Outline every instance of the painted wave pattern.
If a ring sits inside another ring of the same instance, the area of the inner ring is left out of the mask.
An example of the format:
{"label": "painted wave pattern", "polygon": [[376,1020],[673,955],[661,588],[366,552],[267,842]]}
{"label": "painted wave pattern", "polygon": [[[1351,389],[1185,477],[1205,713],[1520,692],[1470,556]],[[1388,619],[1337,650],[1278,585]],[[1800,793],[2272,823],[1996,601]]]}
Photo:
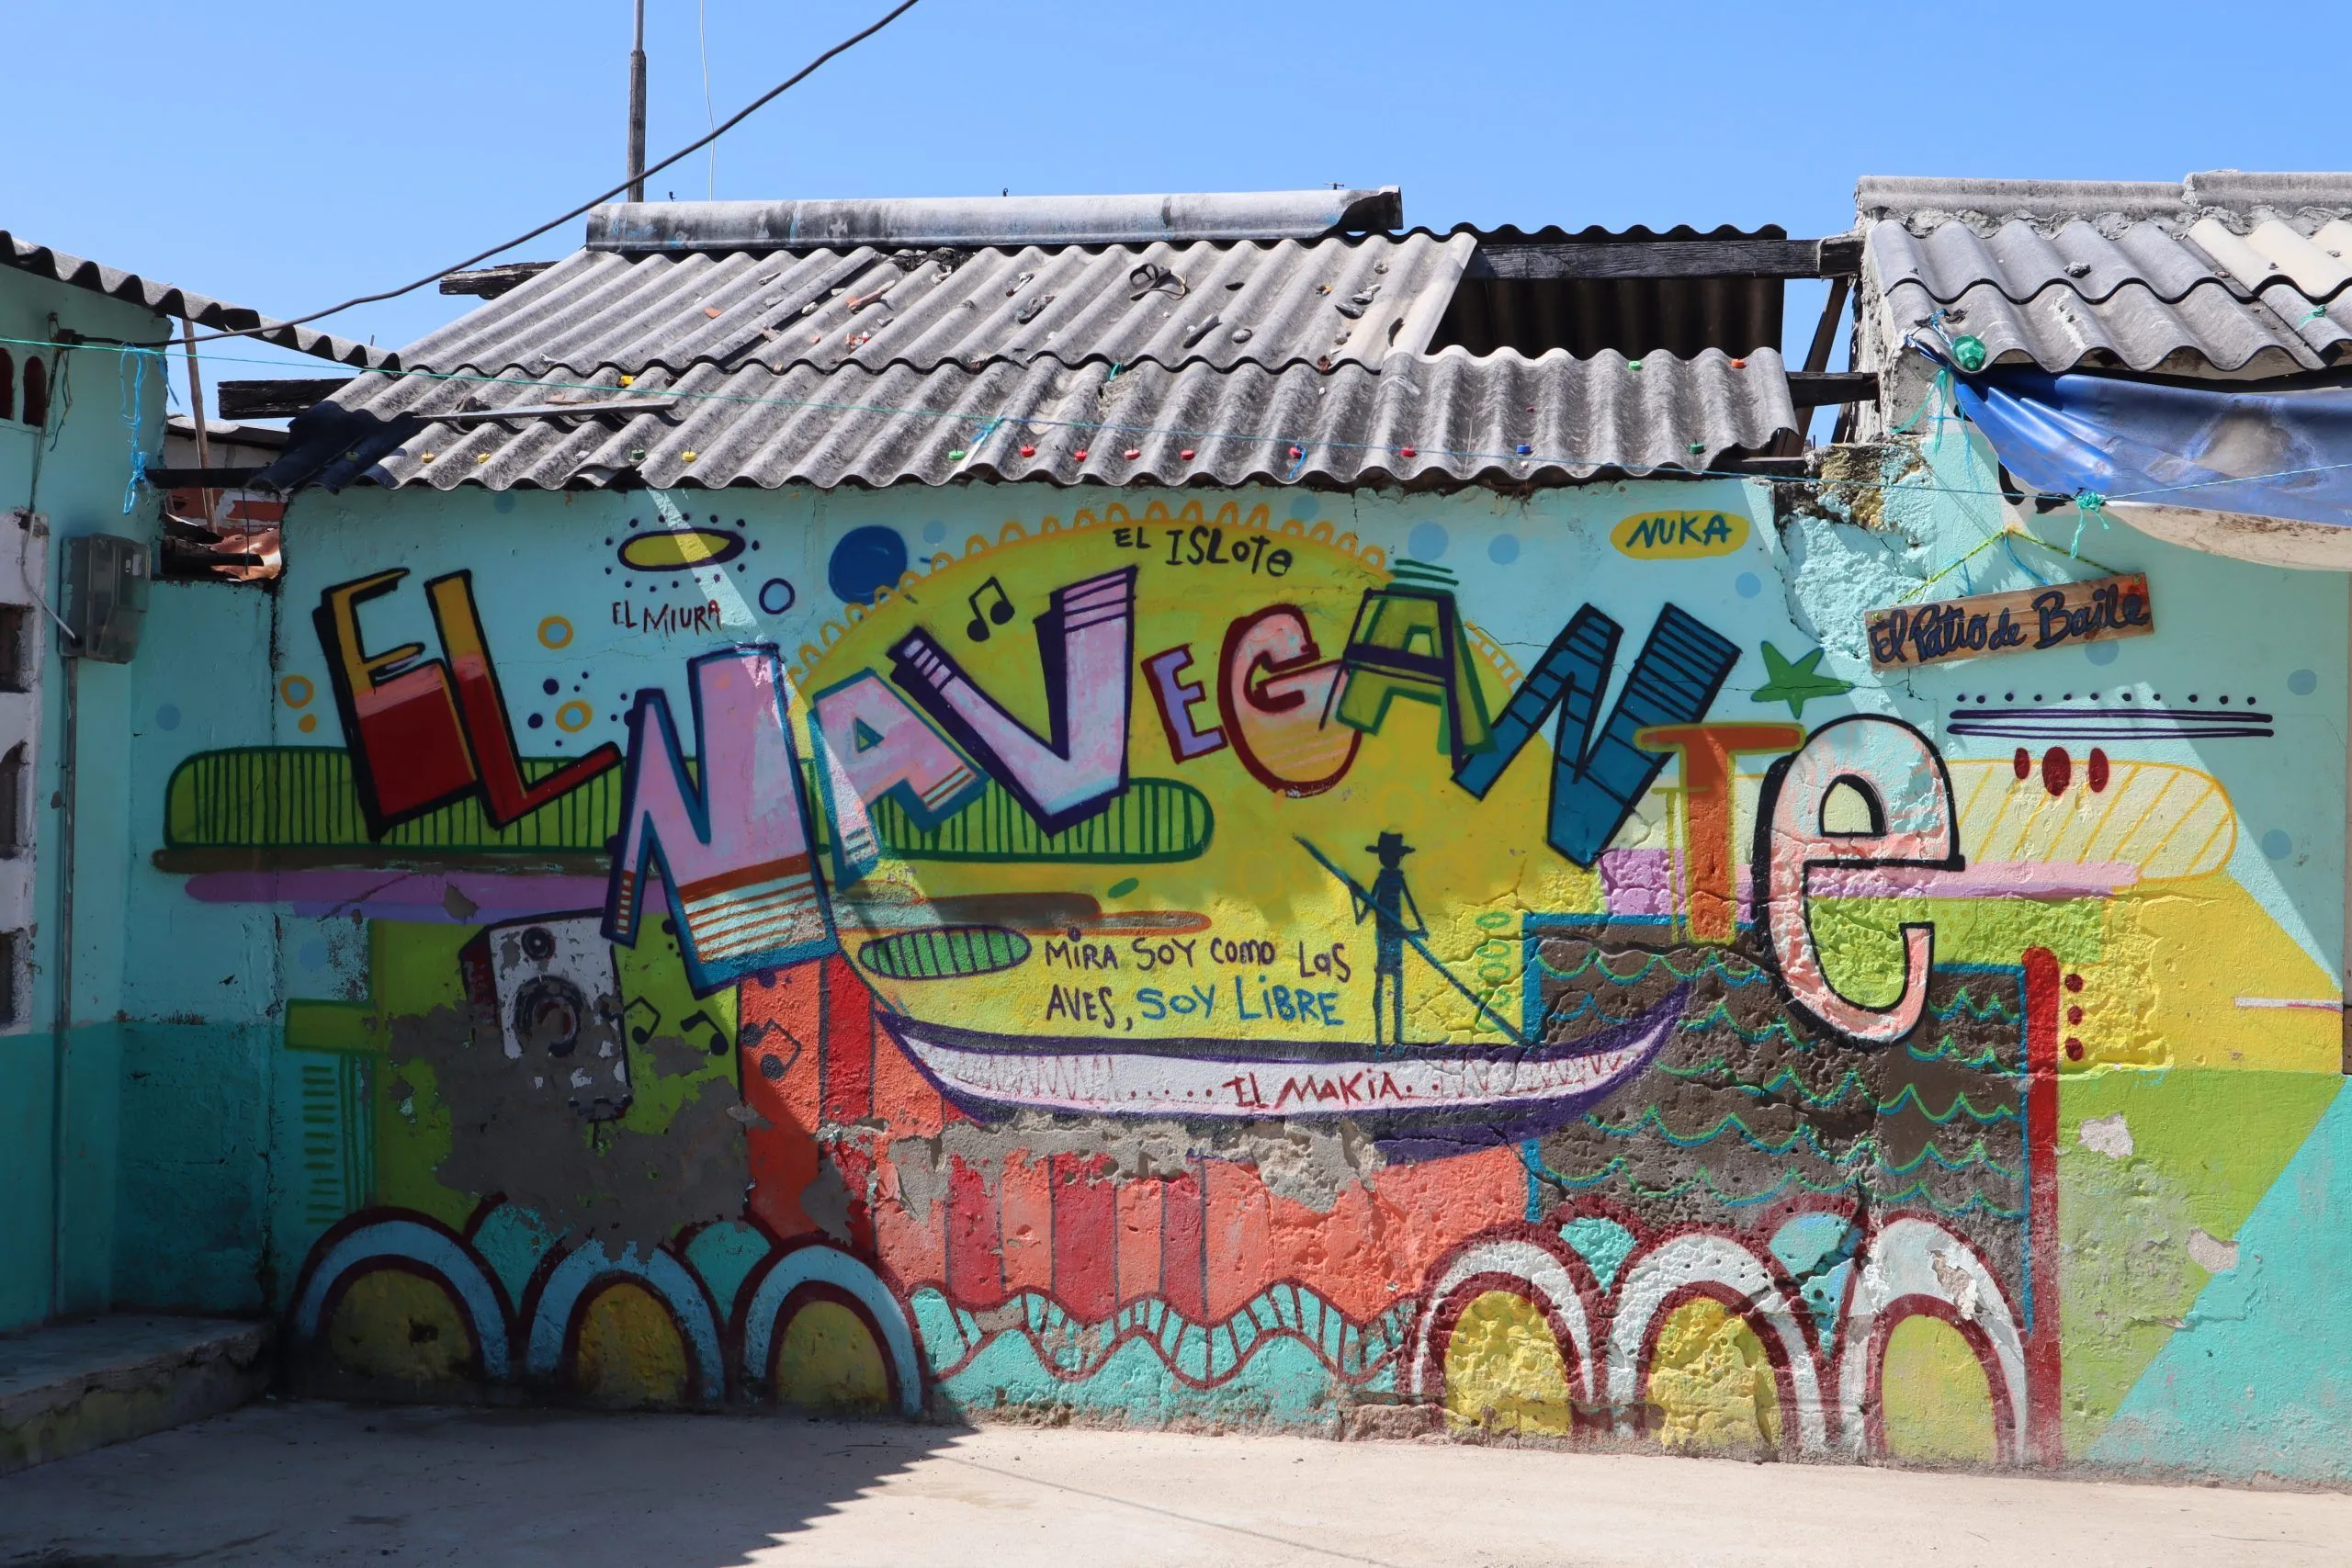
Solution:
{"label": "painted wave pattern", "polygon": [[1039,1364],[1057,1379],[1074,1382],[1092,1378],[1122,1346],[1137,1341],[1148,1347],[1177,1380],[1195,1389],[1228,1384],[1261,1351],[1280,1341],[1303,1344],[1336,1381],[1361,1387],[1385,1377],[1407,1340],[1419,1302],[1404,1299],[1368,1322],[1359,1323],[1308,1287],[1283,1282],[1268,1288],[1222,1322],[1193,1321],[1161,1297],[1140,1299],[1093,1323],[1081,1322],[1043,1292],[1021,1291],[996,1307],[976,1310],[956,1306],[935,1287],[913,1292],[911,1304],[934,1380],[952,1379],[996,1339],[1010,1333],[1024,1337]]}
{"label": "painted wave pattern", "polygon": [[1550,1036],[1646,1005],[1668,986],[1690,987],[1684,1021],[1641,1085],[1523,1150],[1534,1208],[1547,1188],[1558,1198],[1612,1193],[1645,1203],[1684,1199],[1719,1205],[1724,1221],[1790,1198],[1836,1194],[1877,1210],[1919,1208],[1957,1226],[1989,1258],[2008,1261],[2025,1216],[2022,993],[2016,971],[1939,968],[1929,981],[1928,1021],[1907,1043],[1860,1050],[1816,1029],[1786,1005],[1754,951],[1752,932],[1728,949],[1672,942],[1643,947],[1619,931],[1553,928],[1529,940],[1530,1008]]}

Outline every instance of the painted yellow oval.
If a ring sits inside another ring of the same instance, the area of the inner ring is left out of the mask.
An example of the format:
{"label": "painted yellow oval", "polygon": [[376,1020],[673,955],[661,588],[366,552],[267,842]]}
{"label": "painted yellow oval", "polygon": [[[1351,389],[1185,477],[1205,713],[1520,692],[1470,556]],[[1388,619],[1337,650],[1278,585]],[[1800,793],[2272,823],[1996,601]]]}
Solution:
{"label": "painted yellow oval", "polygon": [[1682,559],[1727,555],[1740,549],[1749,538],[1750,525],[1744,513],[1718,511],[1676,511],[1637,514],[1622,520],[1611,531],[1611,542],[1621,553],[1637,559]]}
{"label": "painted yellow oval", "polygon": [[675,571],[727,562],[744,550],[742,536],[719,528],[690,527],[640,533],[625,539],[617,548],[621,562],[634,570]]}

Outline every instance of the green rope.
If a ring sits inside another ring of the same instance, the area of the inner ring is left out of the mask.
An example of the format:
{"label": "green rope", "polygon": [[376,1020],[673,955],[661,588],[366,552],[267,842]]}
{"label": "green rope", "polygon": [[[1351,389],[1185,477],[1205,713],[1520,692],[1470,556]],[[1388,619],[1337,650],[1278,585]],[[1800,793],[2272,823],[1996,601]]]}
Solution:
{"label": "green rope", "polygon": [[1888,434],[1902,435],[1910,434],[1933,405],[1951,396],[1951,374],[1948,367],[1939,367],[1928,396],[1923,399],[1908,420],[1889,428]]}
{"label": "green rope", "polygon": [[2109,526],[2106,511],[2106,498],[2099,492],[2086,491],[2077,494],[2074,499],[2076,513],[2075,528],[2067,553],[2079,558],[2079,544],[2086,525],[2092,516],[2098,516],[2103,529]]}

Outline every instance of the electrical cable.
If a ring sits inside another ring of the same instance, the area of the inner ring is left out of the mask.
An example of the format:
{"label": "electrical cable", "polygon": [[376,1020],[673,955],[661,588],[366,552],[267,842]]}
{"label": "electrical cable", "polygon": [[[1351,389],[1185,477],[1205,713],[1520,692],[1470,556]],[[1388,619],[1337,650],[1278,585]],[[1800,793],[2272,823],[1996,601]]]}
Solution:
{"label": "electrical cable", "polygon": [[631,185],[669,167],[712,142],[832,59],[884,29],[915,6],[920,0],[904,0],[874,23],[829,48],[791,76],[767,91],[705,135],[628,179],[531,230],[401,287],[349,299],[327,308],[290,319],[265,321],[253,328],[217,332],[193,339],[198,343],[259,336],[264,333],[308,323],[357,306],[393,299],[424,287],[529,241],[579,217],[628,189]]}

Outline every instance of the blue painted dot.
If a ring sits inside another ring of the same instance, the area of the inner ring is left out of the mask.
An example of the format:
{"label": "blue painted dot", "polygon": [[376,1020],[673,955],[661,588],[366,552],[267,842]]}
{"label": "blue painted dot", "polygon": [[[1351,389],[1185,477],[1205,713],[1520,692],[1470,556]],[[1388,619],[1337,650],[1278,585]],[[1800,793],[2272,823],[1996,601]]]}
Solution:
{"label": "blue painted dot", "polygon": [[2284,830],[2275,829],[2266,832],[2261,838],[2261,847],[2267,856],[2274,861],[2287,859],[2293,852],[2293,841],[2291,836]]}
{"label": "blue painted dot", "polygon": [[781,615],[792,608],[797,597],[793,585],[786,580],[776,578],[765,581],[759,591],[758,601],[762,611],[770,615]]}
{"label": "blue painted dot", "polygon": [[925,523],[922,531],[922,537],[927,543],[937,544],[944,540],[946,531],[944,523],[935,519]]}
{"label": "blue painted dot", "polygon": [[1292,520],[1309,521],[1318,517],[1320,511],[1320,501],[1313,492],[1303,492],[1294,497],[1288,509],[1288,515]]}
{"label": "blue painted dot", "polygon": [[176,730],[181,721],[182,716],[180,711],[175,705],[165,704],[159,707],[155,715],[155,723],[159,728],[166,731]]}
{"label": "blue painted dot", "polygon": [[828,567],[827,584],[836,597],[846,603],[868,604],[879,589],[894,585],[908,568],[909,553],[904,538],[893,528],[869,525],[851,530],[834,547]]}
{"label": "blue painted dot", "polygon": [[1442,557],[1450,542],[1450,536],[1446,529],[1434,522],[1424,522],[1415,526],[1408,535],[1408,548],[1410,555],[1421,560],[1433,561]]}
{"label": "blue painted dot", "polygon": [[322,940],[314,938],[304,942],[298,951],[299,963],[306,969],[315,971],[326,969],[330,962],[330,953],[326,943]]}
{"label": "blue painted dot", "polygon": [[2290,692],[2297,695],[2309,695],[2315,690],[2317,678],[2314,672],[2307,668],[2291,672],[2286,681]]}
{"label": "blue painted dot", "polygon": [[500,493],[493,502],[493,511],[502,514],[511,513],[515,509],[516,498],[512,493]]}
{"label": "blue painted dot", "polygon": [[1734,584],[1736,593],[1743,598],[1754,598],[1761,592],[1760,579],[1754,572],[1742,572],[1736,578]]}
{"label": "blue painted dot", "polygon": [[545,722],[544,715],[534,713],[529,715],[526,721],[527,727],[533,729],[537,729],[543,727]]}
{"label": "blue painted dot", "polygon": [[2086,658],[2094,666],[2104,666],[2113,663],[2120,655],[2120,648],[2116,643],[2104,641],[2090,643],[2085,649]]}
{"label": "blue painted dot", "polygon": [[1516,560],[1521,553],[1521,544],[1516,536],[1507,534],[1498,536],[1489,543],[1487,553],[1491,561],[1498,565],[1508,565]]}

